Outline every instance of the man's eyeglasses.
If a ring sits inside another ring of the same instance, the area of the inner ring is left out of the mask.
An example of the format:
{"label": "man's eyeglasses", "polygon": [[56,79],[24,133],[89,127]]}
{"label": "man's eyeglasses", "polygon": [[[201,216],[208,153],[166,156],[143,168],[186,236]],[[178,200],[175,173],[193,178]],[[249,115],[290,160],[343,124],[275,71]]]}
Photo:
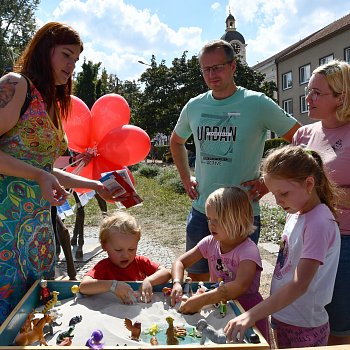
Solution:
{"label": "man's eyeglasses", "polygon": [[314,102],[321,96],[329,95],[333,95],[333,93],[332,92],[328,93],[324,93],[320,92],[319,91],[314,89],[310,89],[307,87],[305,87],[305,96],[306,98],[310,97],[310,99]]}
{"label": "man's eyeglasses", "polygon": [[232,61],[216,65],[209,67],[200,68],[201,73],[204,75],[209,75],[211,71],[212,74],[219,73],[223,72],[227,64],[231,64],[232,62]]}

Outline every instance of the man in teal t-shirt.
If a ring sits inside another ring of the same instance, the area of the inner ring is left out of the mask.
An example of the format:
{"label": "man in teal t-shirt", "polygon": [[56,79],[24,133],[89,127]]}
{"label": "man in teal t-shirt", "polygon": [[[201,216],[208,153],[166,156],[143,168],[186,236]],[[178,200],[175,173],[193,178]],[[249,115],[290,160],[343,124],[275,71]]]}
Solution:
{"label": "man in teal t-shirt", "polygon": [[[250,181],[258,178],[267,130],[272,130],[286,140],[291,141],[293,135],[300,125],[294,118],[289,115],[274,102],[263,94],[236,86],[233,78],[236,68],[233,47],[224,40],[217,40],[209,43],[203,47],[199,55],[201,70],[205,81],[210,90],[190,100],[184,107],[173,132],[170,143],[172,155],[184,186],[187,193],[193,201],[192,209],[188,216],[186,244],[186,251],[190,250],[203,238],[210,233],[207,223],[204,206],[209,194],[220,187],[229,186],[248,186],[253,206],[257,231],[250,236],[257,244],[260,232],[260,216],[258,200],[261,196],[258,185]],[[207,260],[202,260],[188,269],[189,276],[196,281],[209,279]],[[193,134],[196,151],[195,177],[191,177],[185,146],[185,142]]]}

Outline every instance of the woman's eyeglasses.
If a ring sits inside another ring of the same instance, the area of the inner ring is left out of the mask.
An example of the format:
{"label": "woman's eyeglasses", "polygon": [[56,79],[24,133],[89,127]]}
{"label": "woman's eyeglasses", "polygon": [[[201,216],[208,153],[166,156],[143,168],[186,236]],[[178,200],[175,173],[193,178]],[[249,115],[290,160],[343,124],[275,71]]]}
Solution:
{"label": "woman's eyeglasses", "polygon": [[321,96],[329,95],[333,95],[333,93],[332,92],[328,93],[323,93],[319,91],[312,88],[310,89],[307,87],[305,87],[305,96],[306,98],[310,97],[310,99],[314,102]]}

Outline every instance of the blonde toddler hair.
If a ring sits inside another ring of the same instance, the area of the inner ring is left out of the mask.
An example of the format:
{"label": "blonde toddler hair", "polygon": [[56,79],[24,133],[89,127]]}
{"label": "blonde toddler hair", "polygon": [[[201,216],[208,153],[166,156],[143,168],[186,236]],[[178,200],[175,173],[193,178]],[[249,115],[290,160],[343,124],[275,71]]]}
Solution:
{"label": "blonde toddler hair", "polygon": [[112,232],[116,232],[124,234],[137,235],[141,236],[141,229],[137,222],[135,218],[128,213],[124,211],[119,211],[112,216],[105,218],[102,223],[100,229],[99,238],[101,245],[103,245],[108,242],[110,236]]}
{"label": "blonde toddler hair", "polygon": [[246,192],[242,189],[238,187],[223,187],[225,188],[220,188],[210,194],[206,201],[206,211],[209,206],[214,207],[218,222],[224,229],[230,239],[245,238],[255,231],[253,210]]}

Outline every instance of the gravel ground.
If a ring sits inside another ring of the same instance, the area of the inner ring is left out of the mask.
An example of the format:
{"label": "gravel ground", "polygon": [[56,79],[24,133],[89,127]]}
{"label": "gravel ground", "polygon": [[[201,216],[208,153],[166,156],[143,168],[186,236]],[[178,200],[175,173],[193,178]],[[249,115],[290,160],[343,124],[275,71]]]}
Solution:
{"label": "gravel ground", "polygon": [[[158,262],[167,268],[171,268],[171,264],[176,258],[177,253],[153,240],[149,239],[145,235],[142,236],[138,246],[138,254],[147,256],[151,259]],[[75,264],[77,272],[77,279],[80,280],[88,270],[92,267],[99,261],[107,256],[106,252],[101,251],[88,261],[84,262],[76,261]],[[57,264],[56,278],[67,278],[67,267],[65,261],[59,261]],[[86,226],[84,232],[84,237],[98,240],[98,227]],[[277,206],[276,205],[273,195],[269,193],[261,199],[261,205]],[[263,259],[267,259],[267,261],[271,262],[275,260],[275,257],[270,253],[263,250],[262,255]],[[72,228],[69,229],[72,235]]]}
{"label": "gravel ground", "polygon": [[[171,268],[171,264],[176,258],[174,253],[169,249],[163,246],[156,242],[147,239],[147,237],[142,236],[138,246],[138,250],[137,254],[147,256],[154,261],[158,262],[167,268]],[[101,251],[89,260],[85,262],[77,261],[75,263],[76,268],[77,272],[77,280],[80,280],[88,270],[89,270],[99,261],[107,257],[107,252]],[[98,241],[99,231],[98,227],[87,226],[84,230],[84,236],[87,240],[87,238],[96,239],[96,243]],[[67,278],[67,265],[65,261],[59,261],[57,264],[56,278]],[[69,229],[72,234],[71,228]]]}

